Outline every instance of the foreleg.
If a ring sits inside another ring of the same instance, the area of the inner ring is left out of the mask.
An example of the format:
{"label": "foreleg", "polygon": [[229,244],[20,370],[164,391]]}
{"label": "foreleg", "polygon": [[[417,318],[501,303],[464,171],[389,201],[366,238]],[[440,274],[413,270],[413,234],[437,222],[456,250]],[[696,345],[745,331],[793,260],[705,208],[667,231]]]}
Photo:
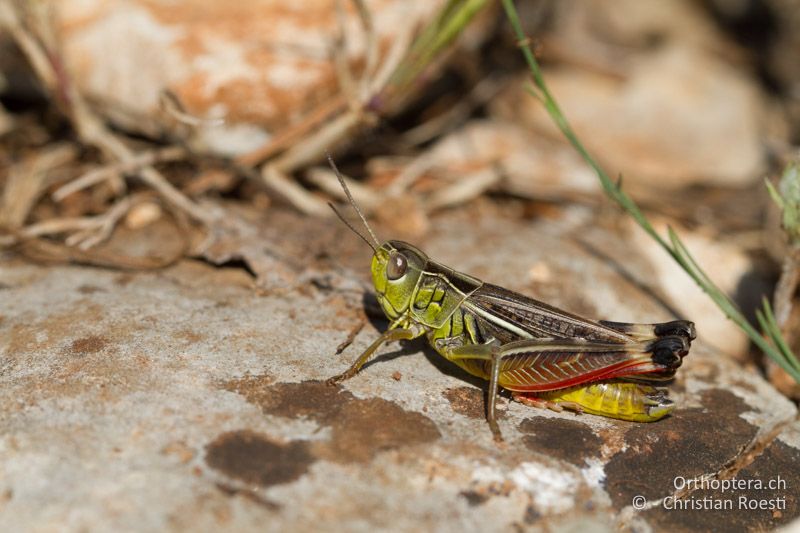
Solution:
{"label": "foreleg", "polygon": [[380,346],[385,343],[395,340],[408,340],[413,339],[421,335],[423,330],[415,325],[407,329],[403,328],[391,329],[387,331],[372,343],[346,371],[338,375],[328,379],[325,383],[332,384],[336,384],[355,376],[363,366],[373,357]]}

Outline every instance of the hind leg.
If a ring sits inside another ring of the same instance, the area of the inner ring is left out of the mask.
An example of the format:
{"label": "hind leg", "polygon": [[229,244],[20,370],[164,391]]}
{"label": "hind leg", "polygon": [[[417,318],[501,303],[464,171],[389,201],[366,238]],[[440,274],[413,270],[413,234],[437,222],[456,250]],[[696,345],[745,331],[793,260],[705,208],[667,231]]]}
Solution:
{"label": "hind leg", "polygon": [[558,403],[543,399],[535,396],[530,393],[516,392],[512,392],[512,399],[524,405],[540,409],[548,409],[557,412],[562,412],[565,408],[583,413],[581,406],[573,402],[568,402]]}

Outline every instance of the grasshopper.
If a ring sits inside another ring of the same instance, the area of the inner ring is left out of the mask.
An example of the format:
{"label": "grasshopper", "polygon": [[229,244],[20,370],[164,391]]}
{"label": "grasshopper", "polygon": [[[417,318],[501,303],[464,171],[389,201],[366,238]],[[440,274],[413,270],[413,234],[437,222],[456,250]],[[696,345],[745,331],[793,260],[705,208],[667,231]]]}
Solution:
{"label": "grasshopper", "polygon": [[504,288],[484,282],[433,260],[415,246],[399,240],[379,241],[356,203],[330,155],[329,161],[350,203],[362,221],[373,242],[358,231],[330,204],[337,216],[372,248],[371,274],[378,302],[390,322],[388,330],[373,342],[346,371],[327,380],[331,385],[353,377],[373,357],[380,346],[389,341],[414,339],[423,336],[438,353],[470,374],[489,381],[485,416],[496,440],[503,440],[496,415],[496,400],[500,386],[511,392],[512,398],[525,404],[557,410],[568,409],[632,421],[655,421],[672,411],[673,405],[663,391],[643,382],[658,382],[672,379],[696,336],[693,322],[682,320],[651,324],[639,324],[589,320]]}

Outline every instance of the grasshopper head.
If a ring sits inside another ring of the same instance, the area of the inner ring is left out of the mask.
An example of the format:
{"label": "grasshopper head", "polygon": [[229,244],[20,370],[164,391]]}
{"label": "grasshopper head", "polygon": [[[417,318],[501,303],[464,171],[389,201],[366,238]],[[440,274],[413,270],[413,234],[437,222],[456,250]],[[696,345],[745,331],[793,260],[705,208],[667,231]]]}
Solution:
{"label": "grasshopper head", "polygon": [[374,252],[371,268],[374,286],[377,293],[377,298],[388,318],[393,320],[398,318],[409,309],[418,282],[427,263],[427,256],[421,251],[409,244],[401,241],[386,241],[381,245],[355,201],[344,179],[329,154],[328,160],[337,177],[348,200],[358,215],[372,240],[372,242],[350,224],[332,204],[330,206],[343,223],[370,246]]}
{"label": "grasshopper head", "polygon": [[400,241],[387,241],[378,248],[373,256],[371,270],[374,286],[377,293],[377,298],[388,318],[395,319],[402,315],[410,306],[415,288],[427,262],[427,256],[417,248],[407,243]]}

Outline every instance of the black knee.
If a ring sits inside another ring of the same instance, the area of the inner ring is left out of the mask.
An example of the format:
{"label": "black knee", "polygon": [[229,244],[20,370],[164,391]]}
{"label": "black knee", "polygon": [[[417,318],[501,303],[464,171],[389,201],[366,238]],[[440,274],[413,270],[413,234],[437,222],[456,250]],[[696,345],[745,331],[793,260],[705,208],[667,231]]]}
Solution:
{"label": "black knee", "polygon": [[682,320],[673,321],[655,325],[654,333],[657,337],[678,336],[685,338],[690,342],[696,338],[696,330],[693,322]]}
{"label": "black knee", "polygon": [[649,350],[651,352],[653,362],[662,367],[669,369],[673,369],[679,367],[682,362],[682,358],[688,354],[689,348],[689,340],[685,337],[677,335],[672,335],[660,338],[651,343]]}

